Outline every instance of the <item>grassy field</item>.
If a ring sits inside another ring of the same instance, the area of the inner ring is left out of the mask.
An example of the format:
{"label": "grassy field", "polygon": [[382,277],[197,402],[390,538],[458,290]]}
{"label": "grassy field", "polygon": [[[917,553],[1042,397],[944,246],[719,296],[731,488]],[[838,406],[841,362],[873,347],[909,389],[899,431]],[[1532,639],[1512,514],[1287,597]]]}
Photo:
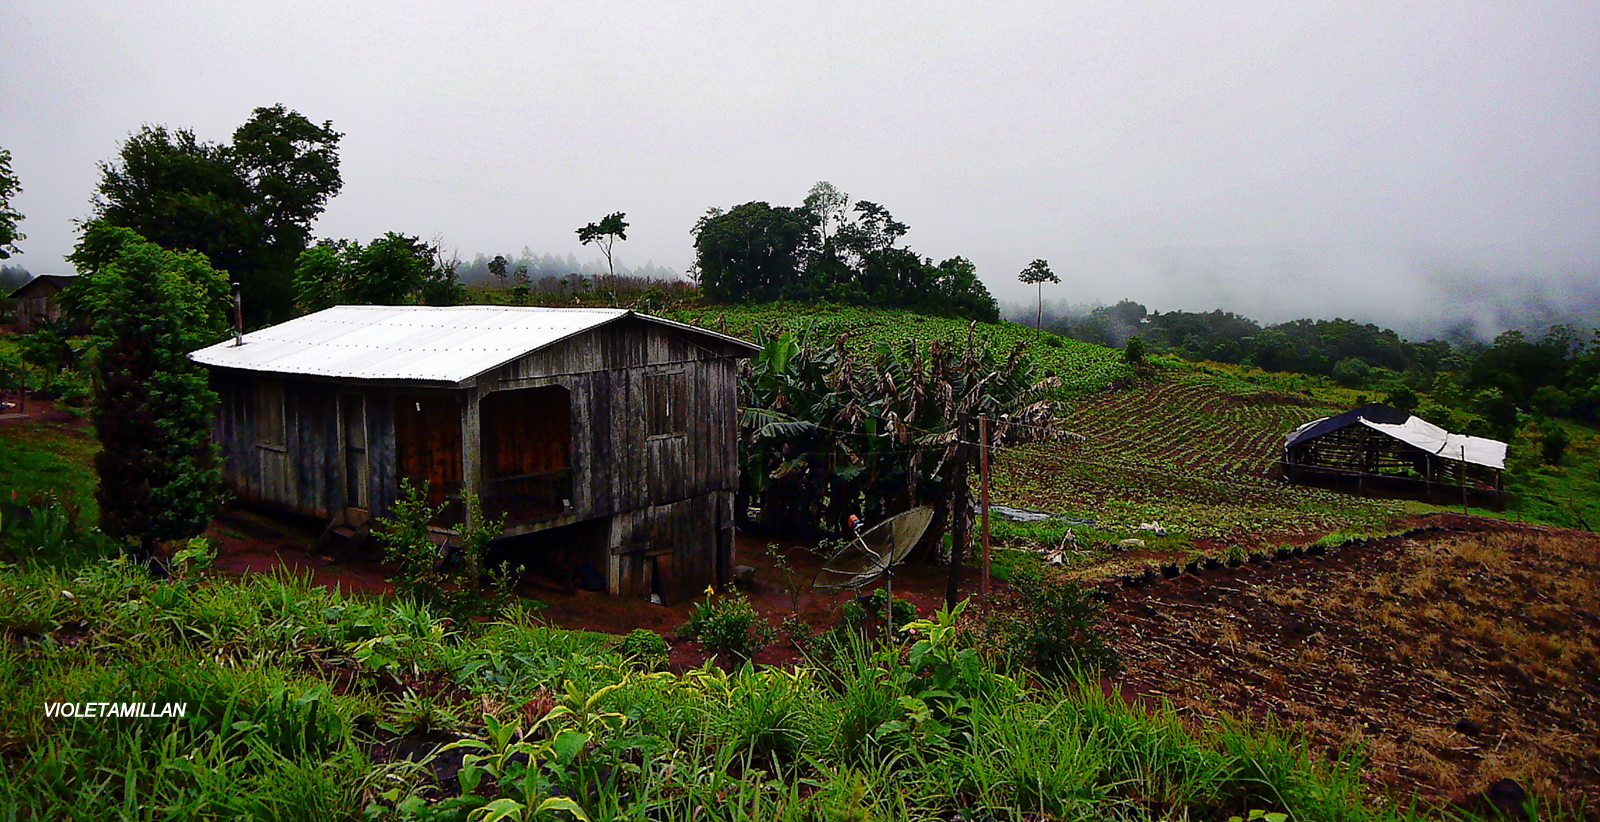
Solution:
{"label": "grassy field", "polygon": [[[960,650],[948,623],[925,623],[910,657],[848,647],[833,663],[789,669],[698,669],[677,676],[644,670],[616,650],[614,638],[545,629],[518,610],[493,623],[451,624],[417,605],[341,595],[286,576],[210,581],[180,566],[177,579],[161,583],[126,565],[106,562],[76,573],[0,571],[0,817],[11,819],[465,819],[530,819],[729,820],[1226,818],[1256,809],[1287,811],[1291,819],[1387,820],[1425,817],[1405,802],[1368,803],[1357,759],[1314,756],[1289,733],[1225,719],[1185,720],[1167,706],[1148,709],[1105,696],[1096,682],[1037,684]],[[42,704],[120,701],[186,705],[184,717],[151,720],[46,718]]]}
{"label": "grassy field", "polygon": [[78,508],[83,522],[95,522],[99,514],[94,494],[96,481],[91,462],[100,449],[91,429],[70,423],[30,420],[14,423],[0,423],[0,492],[10,498],[14,493],[19,502],[26,502],[39,494],[53,493],[69,506]]}

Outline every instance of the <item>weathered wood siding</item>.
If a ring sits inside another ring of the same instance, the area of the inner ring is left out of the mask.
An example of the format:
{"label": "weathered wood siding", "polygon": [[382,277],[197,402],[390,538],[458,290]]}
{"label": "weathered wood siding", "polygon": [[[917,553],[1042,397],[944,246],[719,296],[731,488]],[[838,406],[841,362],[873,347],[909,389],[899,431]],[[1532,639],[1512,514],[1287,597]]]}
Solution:
{"label": "weathered wood siding", "polygon": [[621,513],[611,519],[606,572],[609,593],[615,596],[638,597],[658,594],[666,605],[693,598],[708,584],[726,582],[728,568],[724,568],[731,554],[732,492],[719,492]]}
{"label": "weathered wood siding", "polygon": [[221,399],[213,433],[222,450],[224,482],[231,492],[243,501],[316,517],[331,518],[345,505],[336,385],[245,372],[213,370],[212,384]]}
{"label": "weathered wood siding", "polygon": [[[737,488],[736,395],[737,361],[725,351],[710,347],[686,335],[639,321],[620,320],[519,359],[478,377],[476,390],[483,396],[498,391],[553,385],[565,386],[571,397],[573,508],[563,522],[600,517]],[[668,420],[675,430],[652,433],[650,384],[680,386],[679,403]]]}
{"label": "weathered wood siding", "polygon": [[[223,449],[225,483],[243,501],[322,518],[338,518],[350,504],[350,466],[340,402],[362,401],[371,515],[390,514],[404,475],[434,480],[434,502],[469,491],[489,498],[491,481],[510,472],[539,473],[558,466],[565,445],[571,485],[571,506],[544,520],[509,524],[508,535],[610,517],[609,543],[595,560],[605,568],[613,594],[660,594],[669,602],[692,596],[707,584],[731,578],[732,496],[737,484],[736,351],[710,339],[629,318],[601,326],[492,370],[453,390],[213,369],[212,381],[222,400],[213,433]],[[557,392],[502,393],[553,386],[564,388],[570,404],[557,410],[547,406]],[[569,430],[570,443],[552,442],[552,431]]]}

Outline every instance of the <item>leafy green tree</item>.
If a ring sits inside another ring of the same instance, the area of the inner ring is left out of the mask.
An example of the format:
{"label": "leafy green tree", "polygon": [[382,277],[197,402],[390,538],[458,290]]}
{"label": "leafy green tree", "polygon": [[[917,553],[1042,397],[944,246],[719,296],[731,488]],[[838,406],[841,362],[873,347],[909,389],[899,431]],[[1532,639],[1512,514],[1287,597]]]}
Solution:
{"label": "leafy green tree", "polygon": [[507,278],[509,267],[509,263],[505,257],[501,255],[496,255],[487,265],[489,271],[503,286]]}
{"label": "leafy green tree", "polygon": [[714,208],[701,217],[694,229],[697,271],[701,288],[706,297],[715,302],[761,302],[780,299],[786,287],[799,290],[803,252],[813,244],[815,229],[812,216],[803,209],[772,206],[765,202],[752,202],[737,206],[727,212]]}
{"label": "leafy green tree", "polygon": [[11,157],[10,151],[0,147],[0,260],[9,259],[12,254],[20,253],[15,242],[25,239],[25,235],[19,232],[17,226],[23,219],[23,215],[12,206],[11,199],[22,191],[18,179],[10,167]]}
{"label": "leafy green tree", "polygon": [[577,235],[583,245],[596,244],[605,256],[608,267],[608,280],[614,284],[615,274],[613,256],[613,247],[616,241],[626,241],[626,230],[628,226],[623,212],[614,212],[597,223],[590,223],[576,230]]}
{"label": "leafy green tree", "polygon": [[[850,353],[842,339],[831,346],[815,346],[788,333],[757,336],[764,349],[741,372],[741,511],[746,501],[760,505],[764,530],[807,535],[819,528],[843,533],[848,515],[860,514],[871,520],[924,503],[938,510],[932,533],[952,532],[952,567],[961,566],[969,532],[968,478],[979,457],[980,415],[988,414],[991,443],[1022,442],[1051,433],[1051,404],[1042,398],[1053,383],[1034,381],[1030,362],[1021,348],[1000,356],[975,342],[935,341],[923,347],[911,340],[898,350],[884,346],[869,360]],[[956,578],[953,574],[948,592],[954,601]]]}
{"label": "leafy green tree", "polygon": [[1042,259],[1034,259],[1019,275],[1019,281],[1025,284],[1035,284],[1038,288],[1038,313],[1036,317],[1036,328],[1042,327],[1042,284],[1046,282],[1059,285],[1060,281],[1050,268],[1048,262]]}
{"label": "leafy green tree", "polygon": [[1143,341],[1137,334],[1129,337],[1124,346],[1123,361],[1130,365],[1139,366],[1144,364],[1146,353]]}
{"label": "leafy green tree", "polygon": [[218,397],[209,387],[205,369],[187,358],[190,352],[226,337],[230,288],[226,278],[199,253],[167,251],[127,229],[96,222],[88,225],[72,259],[84,276],[76,288],[93,324],[96,386],[92,417],[102,449],[95,459],[102,531],[125,544],[132,556],[147,562],[159,542],[197,536],[214,515],[221,501],[219,454],[210,437],[210,422]]}
{"label": "leafy green tree", "polygon": [[163,248],[197,250],[242,285],[247,320],[253,323],[283,319],[291,313],[295,296],[293,282],[297,258],[309,243],[310,225],[342,186],[337,148],[341,135],[326,122],[319,126],[278,104],[256,109],[227,145],[200,141],[191,130],[146,125],[120,146],[116,160],[100,163],[101,178],[91,203],[96,220],[129,228]]}
{"label": "leafy green tree", "polygon": [[442,260],[436,246],[413,236],[390,232],[364,246],[358,242],[324,240],[301,254],[297,263],[294,284],[297,303],[305,310],[317,310],[338,304],[393,305],[411,304],[456,305],[464,298],[464,288],[456,277],[453,263]]}

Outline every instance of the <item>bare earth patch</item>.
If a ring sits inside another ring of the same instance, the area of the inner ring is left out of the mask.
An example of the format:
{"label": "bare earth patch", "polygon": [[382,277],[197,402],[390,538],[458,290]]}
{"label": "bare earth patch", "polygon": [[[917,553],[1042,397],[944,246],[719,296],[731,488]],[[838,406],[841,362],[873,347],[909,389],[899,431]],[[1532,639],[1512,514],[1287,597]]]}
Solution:
{"label": "bare earth patch", "polygon": [[1394,787],[1403,796],[1415,790],[1431,801],[1465,800],[1500,778],[1511,776],[1537,795],[1600,807],[1600,670],[1596,670],[1600,638],[1600,537],[1580,532],[1454,515],[1430,515],[1411,523],[1436,529],[1333,549],[1329,554],[1192,574],[1117,593],[1107,610],[1112,642],[1126,657],[1124,688],[1147,698],[1165,698],[1196,715],[1230,714],[1281,720],[1306,731],[1314,747],[1363,746],[1374,788]]}

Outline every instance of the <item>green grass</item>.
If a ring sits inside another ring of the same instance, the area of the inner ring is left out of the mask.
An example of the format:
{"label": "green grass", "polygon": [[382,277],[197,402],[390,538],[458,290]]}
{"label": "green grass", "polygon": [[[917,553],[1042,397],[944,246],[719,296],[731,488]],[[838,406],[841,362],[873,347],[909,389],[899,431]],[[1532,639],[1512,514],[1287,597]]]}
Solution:
{"label": "green grass", "polygon": [[1511,499],[1506,514],[1514,517],[1592,531],[1600,528],[1600,432],[1593,427],[1561,419],[1555,423],[1567,432],[1570,442],[1559,462],[1553,465],[1543,463],[1540,445],[1529,427],[1524,427],[1512,443],[1508,463],[1507,481]]}
{"label": "green grass", "polygon": [[62,501],[79,509],[81,522],[93,523],[98,519],[98,509],[93,496],[97,481],[91,465],[100,448],[91,431],[70,429],[49,423],[30,421],[0,426],[0,493],[9,498],[14,491],[20,502],[46,492],[57,494]]}
{"label": "green grass", "polygon": [[[710,666],[680,675],[639,672],[612,648],[618,638],[545,629],[520,610],[492,623],[451,624],[416,604],[330,592],[302,578],[272,574],[239,581],[180,575],[160,582],[122,561],[105,561],[68,574],[0,568],[0,743],[0,808],[27,819],[127,818],[454,819],[492,799],[528,804],[559,794],[598,819],[949,819],[954,814],[996,819],[1225,818],[1257,807],[1289,812],[1292,818],[1379,820],[1418,818],[1404,804],[1370,805],[1356,758],[1312,755],[1290,731],[1187,719],[1165,706],[1148,709],[1105,696],[1096,680],[1039,687],[959,650],[960,634],[930,633],[929,654],[909,660],[856,644],[827,667],[724,671]],[[472,768],[500,778],[475,796],[453,797],[423,767],[382,756],[383,742],[427,729],[466,741]],[[65,720],[44,718],[44,702],[132,700],[187,703],[187,717],[167,720]]]}

